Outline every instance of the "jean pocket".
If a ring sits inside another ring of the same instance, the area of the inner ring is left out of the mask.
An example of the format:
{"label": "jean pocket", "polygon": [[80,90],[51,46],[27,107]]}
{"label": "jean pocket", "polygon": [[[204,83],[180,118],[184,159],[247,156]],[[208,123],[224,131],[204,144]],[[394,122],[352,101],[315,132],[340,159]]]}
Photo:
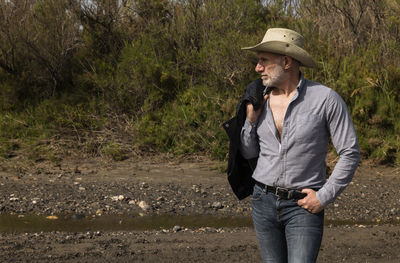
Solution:
{"label": "jean pocket", "polygon": [[261,200],[262,196],[263,192],[264,193],[262,189],[259,186],[255,185],[253,190],[252,199],[251,197],[252,201],[257,201]]}

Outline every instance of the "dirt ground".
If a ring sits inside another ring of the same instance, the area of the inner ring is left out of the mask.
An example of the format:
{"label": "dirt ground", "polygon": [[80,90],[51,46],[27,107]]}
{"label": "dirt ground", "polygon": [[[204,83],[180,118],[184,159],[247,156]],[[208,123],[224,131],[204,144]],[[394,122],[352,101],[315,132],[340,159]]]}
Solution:
{"label": "dirt ground", "polygon": [[[261,262],[254,231],[251,226],[250,215],[251,211],[249,198],[239,202],[232,194],[225,175],[221,170],[221,164],[202,158],[171,161],[159,156],[148,158],[132,158],[119,162],[112,162],[99,159],[87,159],[65,160],[57,165],[44,161],[20,170],[3,163],[0,172],[0,262]],[[400,168],[373,165],[362,162],[351,183],[336,202],[326,208],[326,220],[324,236],[318,262],[400,262],[400,197],[398,193],[400,186]],[[29,228],[29,220],[31,216],[42,219],[36,228]],[[26,230],[10,223],[19,220],[28,225]],[[113,218],[110,224],[96,225],[103,218]],[[80,222],[90,222],[82,228],[70,227]],[[335,159],[327,163],[333,167]],[[141,227],[135,227],[136,222],[141,222]],[[60,222],[73,222],[66,226]],[[129,224],[123,225],[130,220],[134,220]]]}

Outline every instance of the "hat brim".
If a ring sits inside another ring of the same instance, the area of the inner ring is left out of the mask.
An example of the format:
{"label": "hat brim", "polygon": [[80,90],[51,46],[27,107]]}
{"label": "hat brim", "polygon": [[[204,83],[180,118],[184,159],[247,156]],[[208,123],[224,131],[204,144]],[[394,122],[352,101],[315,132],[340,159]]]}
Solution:
{"label": "hat brim", "polygon": [[308,53],[308,52],[301,48],[296,45],[285,42],[277,41],[270,41],[266,42],[263,42],[251,47],[245,47],[241,50],[247,50],[257,52],[268,52],[273,53],[290,56],[300,62],[301,66],[313,68],[317,67],[316,63]]}

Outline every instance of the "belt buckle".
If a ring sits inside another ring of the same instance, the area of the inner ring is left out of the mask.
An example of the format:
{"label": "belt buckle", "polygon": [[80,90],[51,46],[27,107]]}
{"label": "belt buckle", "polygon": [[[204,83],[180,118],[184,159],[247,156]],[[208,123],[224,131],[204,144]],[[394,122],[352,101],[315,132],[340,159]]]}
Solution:
{"label": "belt buckle", "polygon": [[[293,191],[294,190],[288,190],[290,189],[280,187],[276,187],[275,192],[275,196],[279,197],[286,200],[292,199],[291,198]],[[282,194],[286,194],[286,196],[284,195]]]}

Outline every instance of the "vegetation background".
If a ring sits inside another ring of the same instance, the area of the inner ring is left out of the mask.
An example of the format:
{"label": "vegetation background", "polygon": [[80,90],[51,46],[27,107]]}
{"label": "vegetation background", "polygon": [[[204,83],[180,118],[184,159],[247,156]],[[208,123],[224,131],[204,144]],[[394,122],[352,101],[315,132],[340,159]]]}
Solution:
{"label": "vegetation background", "polygon": [[304,69],[305,76],[333,88],[344,98],[351,112],[358,134],[363,156],[378,163],[400,164],[400,42],[400,0],[204,0],[0,0],[0,160],[5,163],[17,157],[32,162],[47,160],[57,162],[66,156],[103,156],[120,161],[132,153],[161,152],[177,156],[199,154],[222,160],[227,159],[228,139],[220,125],[234,114],[236,104],[248,83],[257,77],[254,71],[254,55],[239,48],[260,42],[268,27],[287,27],[301,32],[306,40],[306,48],[318,63],[318,69]]}

